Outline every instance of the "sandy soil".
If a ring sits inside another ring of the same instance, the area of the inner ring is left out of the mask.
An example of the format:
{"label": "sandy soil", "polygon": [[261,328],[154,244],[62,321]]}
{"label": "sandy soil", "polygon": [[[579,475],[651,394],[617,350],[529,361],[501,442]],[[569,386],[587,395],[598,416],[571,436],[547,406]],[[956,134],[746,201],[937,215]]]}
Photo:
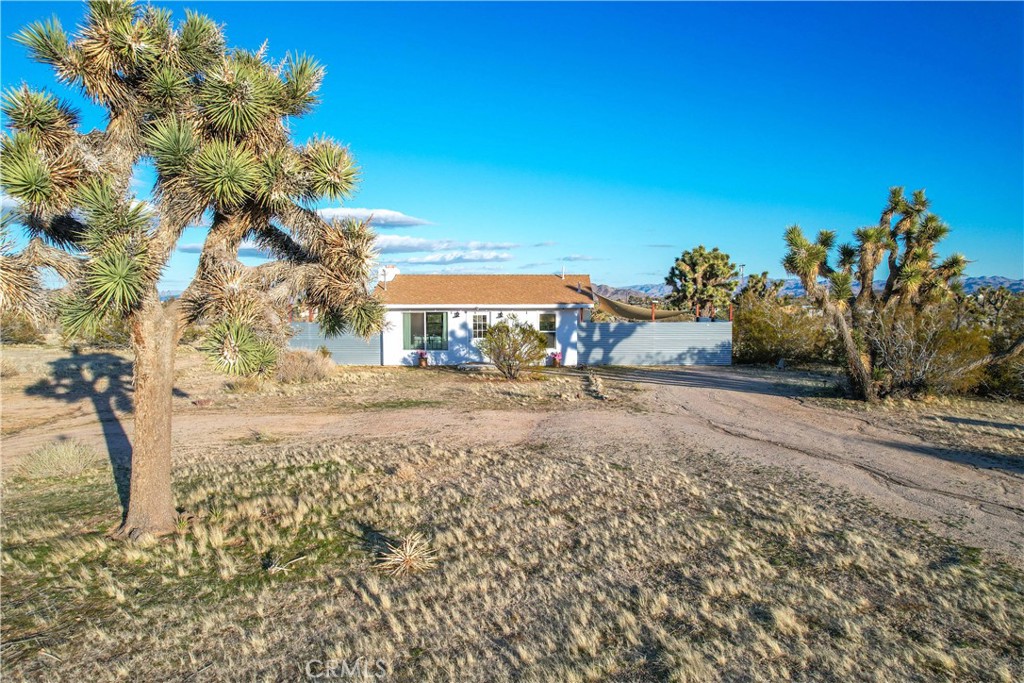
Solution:
{"label": "sandy soil", "polygon": [[[179,360],[174,429],[175,450],[180,454],[208,452],[220,445],[270,438],[283,442],[348,436],[361,439],[385,437],[459,445],[555,444],[606,451],[614,449],[627,461],[635,452],[712,450],[729,459],[795,471],[863,497],[878,508],[918,522],[961,543],[991,550],[1024,566],[1024,406],[1001,405],[995,416],[936,409],[932,414],[868,411],[812,397],[828,387],[812,376],[734,368],[657,368],[638,370],[561,371],[522,389],[488,378],[459,376],[455,372],[408,369],[345,369],[334,380],[311,388],[267,386],[251,393],[233,393],[223,378],[209,375],[196,353],[183,352]],[[124,459],[130,451],[130,365],[121,354],[97,353],[68,358],[59,349],[7,348],[3,357],[22,371],[3,381],[1,466],[6,474],[23,455],[56,438],[73,438]],[[977,437],[967,446],[964,429]]]}

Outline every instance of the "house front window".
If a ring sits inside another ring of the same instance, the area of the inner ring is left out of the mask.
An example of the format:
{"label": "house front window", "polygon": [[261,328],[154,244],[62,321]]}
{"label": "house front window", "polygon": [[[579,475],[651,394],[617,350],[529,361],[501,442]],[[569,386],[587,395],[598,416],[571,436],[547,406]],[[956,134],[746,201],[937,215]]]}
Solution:
{"label": "house front window", "polygon": [[488,314],[474,314],[472,317],[472,338],[475,339],[483,338],[488,330]]}
{"label": "house front window", "polygon": [[539,325],[538,329],[543,333],[547,339],[547,348],[556,348],[556,314],[552,313],[541,313],[539,320]]}
{"label": "house front window", "polygon": [[444,312],[408,312],[403,314],[403,338],[405,350],[448,350],[448,314]]}

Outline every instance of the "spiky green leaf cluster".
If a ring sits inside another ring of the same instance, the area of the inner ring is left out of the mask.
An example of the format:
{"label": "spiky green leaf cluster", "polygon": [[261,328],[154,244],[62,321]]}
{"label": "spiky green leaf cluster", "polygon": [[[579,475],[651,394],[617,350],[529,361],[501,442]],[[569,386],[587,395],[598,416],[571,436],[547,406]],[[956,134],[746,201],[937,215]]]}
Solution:
{"label": "spiky green leaf cluster", "polygon": [[4,92],[2,110],[11,129],[26,134],[35,144],[55,153],[65,146],[78,124],[78,114],[70,105],[49,94],[32,90],[25,86]]}
{"label": "spiky green leaf cluster", "polygon": [[300,116],[309,112],[317,105],[318,99],[315,94],[319,88],[324,75],[324,68],[311,57],[304,55],[288,56],[283,71],[284,95],[284,113],[291,116]]}
{"label": "spiky green leaf cluster", "polygon": [[258,336],[252,327],[240,321],[232,319],[225,319],[211,325],[200,347],[211,359],[220,370],[228,374],[247,376],[261,375],[270,371],[276,361],[276,350],[272,344]]}
{"label": "spiky green leaf cluster", "polygon": [[25,133],[17,133],[12,136],[5,136],[0,147],[0,174],[4,191],[13,197],[32,207],[46,204],[53,195],[54,187],[48,164],[36,150],[29,135]]}
{"label": "spiky green leaf cluster", "polygon": [[256,159],[250,151],[240,145],[223,141],[212,141],[203,146],[194,158],[190,171],[192,181],[199,190],[213,202],[226,209],[237,208],[256,187],[259,180],[259,170]]}
{"label": "spiky green leaf cluster", "polygon": [[156,123],[149,131],[145,139],[158,171],[163,177],[175,177],[186,172],[199,144],[193,127],[188,123],[175,117],[170,117]]}
{"label": "spiky green leaf cluster", "polygon": [[186,10],[186,18],[180,28],[178,42],[178,53],[186,71],[190,73],[202,73],[215,64],[222,56],[225,44],[223,35],[219,27],[213,20],[206,16],[190,10]]}
{"label": "spiky green leaf cluster", "polygon": [[236,58],[225,63],[222,72],[210,74],[204,82],[198,94],[198,106],[202,109],[204,117],[215,130],[234,136],[243,136],[268,122],[268,118],[275,113],[275,106],[279,99],[280,81],[273,77],[266,65],[260,63],[253,65]]}
{"label": "spiky green leaf cluster", "polygon": [[334,200],[347,198],[352,192],[358,179],[358,169],[347,149],[328,139],[322,138],[313,141],[304,148],[303,157],[309,176],[309,192],[312,196],[328,198]]}

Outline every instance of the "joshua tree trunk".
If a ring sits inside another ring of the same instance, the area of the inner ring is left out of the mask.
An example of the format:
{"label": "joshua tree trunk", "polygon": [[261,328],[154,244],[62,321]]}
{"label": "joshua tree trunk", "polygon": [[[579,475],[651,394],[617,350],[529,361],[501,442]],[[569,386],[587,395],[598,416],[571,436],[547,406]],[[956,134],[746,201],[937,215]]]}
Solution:
{"label": "joshua tree trunk", "polygon": [[132,447],[129,499],[125,519],[118,536],[133,536],[143,533],[160,535],[174,530],[176,514],[173,502],[171,479],[171,428],[175,349],[180,333],[178,303],[165,304],[160,302],[155,290],[131,320],[132,343],[135,354],[134,375],[134,435]]}
{"label": "joshua tree trunk", "polygon": [[825,311],[831,318],[842,339],[845,354],[847,358],[847,371],[851,384],[851,388],[854,395],[858,399],[871,402],[877,398],[872,379],[870,367],[853,338],[851,329],[842,310],[830,301],[825,301]]}

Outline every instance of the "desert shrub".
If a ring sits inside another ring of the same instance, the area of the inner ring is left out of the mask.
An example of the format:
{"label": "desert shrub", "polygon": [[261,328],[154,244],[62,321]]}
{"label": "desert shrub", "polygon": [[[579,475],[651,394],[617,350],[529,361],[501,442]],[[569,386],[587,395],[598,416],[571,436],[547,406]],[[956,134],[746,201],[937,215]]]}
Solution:
{"label": "desert shrub", "polygon": [[44,336],[35,323],[25,315],[9,312],[0,317],[0,342],[7,344],[41,344],[44,340]]}
{"label": "desert shrub", "polygon": [[206,330],[202,326],[194,324],[190,324],[185,326],[179,339],[179,345],[191,345],[199,343],[204,337]]}
{"label": "desert shrub", "polygon": [[225,392],[233,394],[239,394],[258,393],[262,390],[264,381],[260,376],[238,376],[225,383]]}
{"label": "desert shrub", "polygon": [[984,366],[965,373],[960,369],[984,357],[989,352],[989,340],[984,330],[976,325],[955,325],[955,311],[948,305],[934,307],[928,314],[923,314],[907,306],[892,306],[875,311],[865,327],[865,336],[875,358],[875,379],[880,382],[880,395],[913,395],[928,392],[961,392],[971,390],[981,382],[985,374]]}
{"label": "desert shrub", "polygon": [[786,303],[776,298],[762,298],[755,296],[744,296],[738,301],[733,322],[733,355],[737,363],[775,363],[782,359],[788,362],[831,361],[833,338],[823,318],[815,311],[808,311],[797,305]]}
{"label": "desert shrub", "polygon": [[18,368],[10,361],[6,359],[2,359],[0,362],[0,378],[8,378],[17,376],[20,372]]}
{"label": "desert shrub", "polygon": [[540,363],[546,356],[547,341],[545,336],[527,323],[520,321],[513,315],[502,322],[490,327],[480,343],[480,350],[495,366],[507,380],[516,380],[524,368]]}
{"label": "desert shrub", "polygon": [[[979,388],[981,392],[990,395],[1014,398],[1020,400],[1024,399],[1024,357],[1019,357],[987,368]],[[1015,340],[1024,335],[1024,294],[1016,294],[1007,301],[998,319],[990,321],[992,326],[989,342],[992,353],[1000,353],[1008,350]]]}
{"label": "desert shrub", "polygon": [[309,383],[322,381],[330,377],[334,364],[329,355],[326,356],[319,352],[299,351],[286,351],[279,355],[275,371],[275,380],[284,383]]}
{"label": "desert shrub", "polygon": [[27,478],[36,479],[55,477],[73,477],[81,474],[88,469],[98,464],[100,459],[96,451],[74,440],[59,440],[43,446],[27,456],[20,465],[18,471],[20,475]]}

